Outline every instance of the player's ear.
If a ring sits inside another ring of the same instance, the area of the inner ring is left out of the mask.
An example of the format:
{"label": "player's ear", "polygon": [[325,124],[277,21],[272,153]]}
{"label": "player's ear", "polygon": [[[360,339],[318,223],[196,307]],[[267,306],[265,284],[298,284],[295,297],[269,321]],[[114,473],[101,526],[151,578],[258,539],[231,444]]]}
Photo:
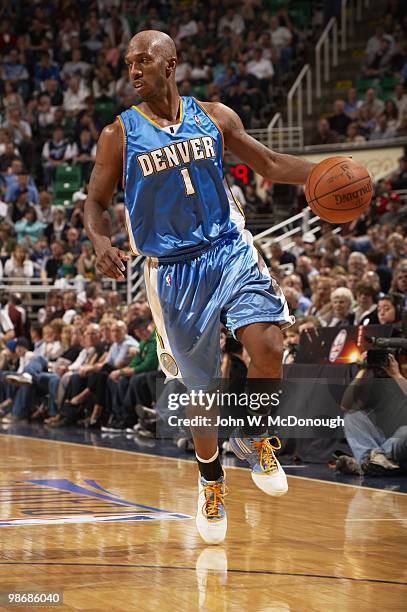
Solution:
{"label": "player's ear", "polygon": [[171,74],[171,73],[175,72],[176,67],[177,63],[177,59],[174,57],[172,58],[170,58],[167,62],[167,66],[166,71],[168,78]]}

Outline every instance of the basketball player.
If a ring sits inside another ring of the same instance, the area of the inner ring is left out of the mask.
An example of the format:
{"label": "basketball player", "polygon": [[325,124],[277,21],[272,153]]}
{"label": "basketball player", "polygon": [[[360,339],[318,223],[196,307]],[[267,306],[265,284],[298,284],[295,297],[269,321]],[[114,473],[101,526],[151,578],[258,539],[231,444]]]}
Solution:
{"label": "basketball player", "polygon": [[[122,113],[115,122],[103,129],[98,144],[96,162],[91,176],[85,210],[86,230],[95,248],[99,270],[111,278],[123,281],[127,254],[111,245],[108,208],[119,179],[123,180],[127,226],[131,250],[146,256],[145,275],[147,292],[157,331],[160,364],[167,376],[185,381],[198,380],[203,388],[220,375],[220,325],[221,321],[243,343],[251,359],[248,376],[256,391],[262,379],[269,379],[275,391],[282,374],[283,342],[281,328],[292,323],[285,298],[253,246],[252,236],[244,229],[244,217],[224,178],[223,160],[224,146],[263,177],[278,183],[303,184],[314,165],[306,160],[272,152],[247,134],[238,115],[224,104],[200,102],[192,97],[179,97],[175,79],[177,59],[174,41],[164,33],[151,30],[141,32],[131,39],[125,57],[130,79],[142,102]],[[206,435],[192,430],[199,470],[196,525],[201,536],[207,543],[220,543],[226,535],[227,520],[224,502],[225,476],[220,463],[216,430]],[[287,491],[287,479],[273,451],[279,448],[279,441],[269,437],[265,420],[256,430],[236,432],[230,442],[235,455],[251,464],[254,483],[268,495],[281,495]]]}

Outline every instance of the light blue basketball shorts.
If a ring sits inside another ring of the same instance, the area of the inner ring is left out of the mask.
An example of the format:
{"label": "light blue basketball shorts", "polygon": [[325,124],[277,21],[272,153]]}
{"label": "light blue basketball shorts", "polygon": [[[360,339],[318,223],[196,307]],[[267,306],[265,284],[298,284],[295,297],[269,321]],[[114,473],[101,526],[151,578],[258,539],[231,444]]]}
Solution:
{"label": "light blue basketball shorts", "polygon": [[181,378],[186,385],[188,380],[199,381],[199,385],[205,385],[212,380],[220,377],[220,324],[223,323],[234,335],[239,328],[253,322],[274,322],[282,327],[290,326],[295,320],[289,313],[287,302],[277,283],[272,279],[264,262],[253,244],[253,236],[247,231],[220,238],[206,248],[193,252],[157,260],[148,258],[145,267],[145,277],[147,294],[157,332],[157,343],[159,360],[163,371],[169,378]]}

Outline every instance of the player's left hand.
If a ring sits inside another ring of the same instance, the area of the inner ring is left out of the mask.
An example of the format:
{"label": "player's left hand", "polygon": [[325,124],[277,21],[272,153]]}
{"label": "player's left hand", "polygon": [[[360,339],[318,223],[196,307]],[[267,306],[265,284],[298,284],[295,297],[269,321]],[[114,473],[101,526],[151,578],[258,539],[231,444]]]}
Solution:
{"label": "player's left hand", "polygon": [[124,273],[126,269],[125,263],[130,259],[126,253],[116,247],[110,246],[103,251],[103,253],[97,256],[96,266],[103,274],[115,280],[124,280],[125,278]]}

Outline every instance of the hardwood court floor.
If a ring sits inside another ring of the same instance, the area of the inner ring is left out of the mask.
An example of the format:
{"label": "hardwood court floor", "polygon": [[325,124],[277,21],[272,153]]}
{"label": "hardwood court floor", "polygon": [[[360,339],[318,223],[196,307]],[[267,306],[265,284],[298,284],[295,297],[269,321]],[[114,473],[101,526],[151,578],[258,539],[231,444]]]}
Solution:
{"label": "hardwood court floor", "polygon": [[[280,612],[405,610],[407,599],[407,495],[289,477],[289,495],[279,499],[268,498],[253,486],[248,469],[228,469],[228,501],[229,531],[224,546],[206,547],[196,534],[194,520],[185,517],[195,515],[197,467],[191,462],[108,449],[1,435],[0,520],[0,593],[19,591],[64,592],[64,604],[60,607],[34,607],[39,610],[136,611]],[[3,525],[13,519],[46,524]],[[26,605],[22,608],[12,608],[3,603],[2,610],[35,609]],[[60,524],[55,520],[76,522]],[[143,520],[123,520],[135,517]]]}

